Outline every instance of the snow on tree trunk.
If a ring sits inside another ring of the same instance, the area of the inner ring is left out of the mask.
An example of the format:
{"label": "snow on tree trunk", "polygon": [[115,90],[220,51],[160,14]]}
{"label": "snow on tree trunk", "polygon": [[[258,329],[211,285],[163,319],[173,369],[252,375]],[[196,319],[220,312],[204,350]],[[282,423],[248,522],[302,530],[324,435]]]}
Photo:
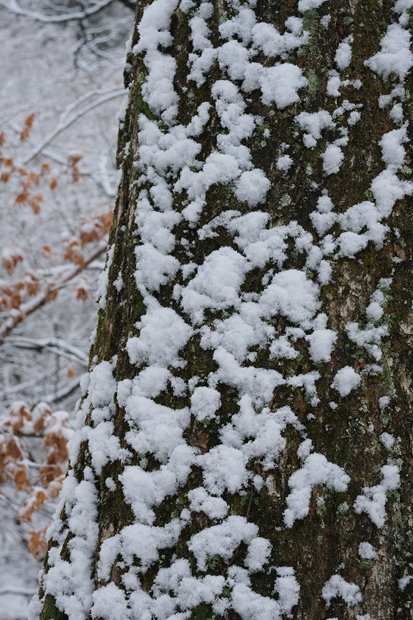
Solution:
{"label": "snow on tree trunk", "polygon": [[100,315],[71,452],[71,464],[54,522],[38,600],[32,602],[32,617],[45,619],[240,619],[317,618],[364,619],[411,618],[412,559],[412,349],[413,327],[411,281],[413,224],[409,111],[412,92],[410,34],[412,0],[306,0],[278,2],[263,0],[156,0],[140,3],[125,75],[130,87],[129,105],[121,125],[119,156],[122,173],[106,270],[101,279]]}

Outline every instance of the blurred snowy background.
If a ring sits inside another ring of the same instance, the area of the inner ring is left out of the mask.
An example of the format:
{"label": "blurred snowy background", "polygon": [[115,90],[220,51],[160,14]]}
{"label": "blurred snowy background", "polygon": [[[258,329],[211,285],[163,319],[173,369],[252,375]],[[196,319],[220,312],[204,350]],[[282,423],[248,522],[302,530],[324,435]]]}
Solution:
{"label": "blurred snowy background", "polygon": [[96,317],[95,297],[99,274],[104,264],[106,239],[117,186],[115,155],[118,124],[125,102],[122,71],[126,41],[131,32],[134,2],[128,0],[0,0],[0,36],[1,40],[0,87],[0,516],[0,620],[25,618],[28,601],[34,591],[44,548],[44,529],[50,519],[65,466],[66,449],[80,377],[86,369],[90,336]]}

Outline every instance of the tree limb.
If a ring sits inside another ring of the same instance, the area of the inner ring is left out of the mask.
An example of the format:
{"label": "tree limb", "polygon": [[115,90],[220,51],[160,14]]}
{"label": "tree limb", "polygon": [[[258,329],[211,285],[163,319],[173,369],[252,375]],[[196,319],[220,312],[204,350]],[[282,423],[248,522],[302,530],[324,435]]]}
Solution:
{"label": "tree limb", "polygon": [[66,276],[59,281],[55,282],[49,282],[45,290],[28,302],[21,305],[19,309],[0,326],[0,345],[4,340],[25,318],[44,306],[50,300],[53,293],[59,290],[81,273],[91,263],[104,254],[106,250],[106,244],[98,248],[95,253],[86,260],[84,264],[75,268]]}
{"label": "tree limb", "polygon": [[135,2],[132,0],[119,0],[119,2],[125,6],[133,11],[135,11],[136,7],[136,2]]}
{"label": "tree limb", "polygon": [[17,0],[0,0],[0,5],[11,12],[17,15],[21,15],[44,23],[62,23],[77,20],[82,20],[99,12],[111,4],[115,0],[102,0],[90,8],[86,8],[82,11],[68,12],[67,14],[59,15],[46,15],[32,11],[23,9],[18,3]]}
{"label": "tree limb", "polygon": [[36,350],[40,352],[45,349],[51,350],[56,354],[81,364],[87,368],[88,357],[85,353],[76,347],[58,338],[34,339],[22,336],[10,338],[9,342],[18,348]]}
{"label": "tree limb", "polygon": [[[23,160],[23,165],[26,165],[34,159],[43,149],[49,145],[51,141],[80,118],[100,105],[125,94],[125,89],[112,90],[107,93],[103,93],[96,91],[89,93],[84,97],[70,105],[63,113],[57,126],[32,152],[32,153]],[[95,95],[101,95],[101,97],[84,108],[76,111],[72,116],[71,113],[86,100]]]}

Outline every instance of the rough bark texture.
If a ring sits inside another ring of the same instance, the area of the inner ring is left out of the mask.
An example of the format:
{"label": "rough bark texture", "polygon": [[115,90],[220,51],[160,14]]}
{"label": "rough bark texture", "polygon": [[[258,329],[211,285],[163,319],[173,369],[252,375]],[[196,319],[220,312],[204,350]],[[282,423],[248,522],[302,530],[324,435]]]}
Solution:
{"label": "rough bark texture", "polygon": [[[412,287],[413,210],[411,196],[398,201],[386,223],[388,230],[381,248],[371,242],[353,257],[331,257],[332,274],[329,282],[320,288],[321,308],[338,337],[330,361],[313,363],[304,337],[294,343],[299,355],[294,359],[270,358],[268,347],[257,348],[256,360],[245,364],[277,370],[286,378],[318,370],[316,387],[320,403],[311,404],[302,386],[279,385],[269,405],[274,411],[288,404],[312,440],[314,450],[342,468],[351,477],[347,490],[341,493],[318,484],[313,487],[308,515],[286,528],[283,519],[291,475],[303,465],[296,453],[304,435],[291,424],[284,433],[286,445],[272,469],[264,470],[261,460],[250,459],[247,469],[263,477],[264,485],[258,491],[251,480],[240,492],[223,494],[232,515],[240,515],[258,526],[260,535],[272,543],[269,565],[293,567],[300,590],[298,604],[292,608],[291,617],[298,619],[338,618],[351,620],[368,613],[371,620],[413,617],[411,606],[412,582],[402,590],[397,580],[413,572],[413,518],[412,401],[413,336]],[[245,95],[246,112],[263,117],[247,143],[255,167],[262,169],[272,185],[260,210],[269,212],[272,227],[295,220],[319,242],[310,216],[323,189],[327,189],[337,214],[371,198],[370,182],[383,170],[380,145],[382,135],[394,128],[387,108],[379,108],[379,96],[389,93],[398,80],[385,81],[364,64],[377,50],[389,24],[395,21],[391,2],[375,0],[333,0],[304,13],[304,27],[309,33],[308,41],[286,59],[302,68],[309,84],[300,91],[300,102],[281,109],[263,104],[258,90]],[[140,54],[129,53],[126,80],[130,88],[129,104],[119,137],[119,162],[122,172],[110,242],[114,252],[108,273],[106,308],[100,310],[98,327],[91,354],[91,367],[115,357],[115,380],[134,379],[140,369],[130,361],[125,345],[130,337],[140,334],[135,325],[146,312],[145,302],[135,283],[135,246],[140,242],[134,213],[142,182],[137,164],[139,113],[157,119],[140,94],[147,70]],[[217,80],[229,78],[216,62],[199,88],[187,78],[191,39],[189,21],[194,13],[175,9],[171,22],[172,46],[167,50],[178,62],[174,83],[179,99],[178,122],[187,125],[202,101],[211,102],[210,120],[200,137],[203,161],[216,147],[217,134],[223,133],[210,90]],[[199,239],[196,231],[228,208],[247,213],[250,207],[237,201],[231,184],[215,184],[207,190],[207,203],[195,228],[183,218],[173,230],[177,242],[172,253],[182,264],[191,260],[200,266],[211,252],[227,245],[238,251],[233,234],[225,226],[217,227],[215,236]],[[328,127],[313,148],[305,148],[295,117],[300,112],[335,111],[345,99],[361,105],[361,120],[349,129],[344,161],[337,174],[324,175],[321,154],[338,135]],[[118,483],[111,491],[104,482],[109,476],[116,481],[126,465],[120,461],[108,462],[96,476],[98,532],[92,574],[96,589],[109,582],[99,578],[96,567],[102,542],[137,520]],[[372,373],[369,352],[350,340],[345,327],[350,322],[366,325],[365,310],[383,277],[392,279],[385,294],[383,322],[389,330],[381,343],[381,372]],[[219,415],[201,423],[193,417],[185,433],[186,443],[204,454],[220,443],[219,431],[238,410],[239,390],[220,381],[217,388],[222,396]],[[352,505],[365,487],[381,483],[380,468],[389,461],[400,468],[401,486],[387,493],[386,520],[382,527],[375,526],[366,513],[357,514]],[[166,549],[140,577],[143,590],[149,593],[160,568],[171,565],[173,555],[190,560],[194,577],[203,575],[186,545],[193,535],[214,523],[198,511],[182,530],[175,549]],[[200,347],[200,334],[194,333],[180,353],[187,365],[171,369],[173,375],[187,382],[196,375],[205,386],[209,374],[217,369],[212,350]],[[341,86],[341,98],[326,96],[327,81],[339,43],[350,34],[354,37],[351,62],[341,79],[362,80],[362,87]],[[185,484],[155,508],[157,526],[162,526],[188,506],[187,491],[203,485],[202,470],[194,466]],[[297,2],[257,0],[256,20],[269,23],[283,32],[286,18],[297,14]],[[322,594],[323,586],[335,573],[361,588],[362,602],[348,606],[340,596],[332,599],[328,608]],[[160,467],[154,455],[133,453],[125,438],[128,428],[123,409],[116,403],[113,432],[133,455],[127,464],[138,464],[150,471]],[[349,365],[362,378],[359,388],[340,398],[331,385],[338,370]],[[214,46],[221,45],[218,25],[238,12],[223,0],[215,0],[213,16],[208,21]],[[173,292],[175,284],[186,282],[180,273],[153,293],[160,303],[187,318]],[[207,574],[226,576],[229,564],[242,566],[246,548],[242,543],[229,561],[217,556],[209,558]],[[266,569],[251,575],[252,590],[266,597],[273,597],[274,574]],[[231,607],[221,616],[203,601],[186,616],[198,620],[210,618],[244,618]],[[177,409],[190,405],[190,393],[174,394],[169,384],[155,402]],[[47,593],[40,616],[42,620],[73,618]],[[79,483],[91,461],[88,442],[83,440],[73,470]],[[260,292],[266,267],[248,272],[241,291]],[[304,269],[305,256],[292,245],[283,269]],[[286,142],[294,164],[286,174],[279,171],[276,164]],[[378,555],[373,561],[360,558],[358,548],[361,541],[371,542]],[[125,565],[114,563],[109,580],[131,595],[121,580]],[[399,177],[408,179],[411,174],[412,152],[410,143]],[[233,312],[229,309],[206,311],[206,325]],[[74,535],[63,528],[66,538],[60,553],[70,563],[70,540]],[[174,193],[174,208],[179,212],[187,203],[184,191]],[[379,438],[384,431],[396,438],[390,454]],[[411,110],[412,76],[406,81],[405,111]],[[279,316],[271,322],[281,335],[289,320]],[[114,283],[121,272],[124,286],[118,291]],[[390,396],[388,407],[379,407],[380,397]],[[146,3],[140,2],[137,11],[138,24]],[[341,233],[337,222],[329,232],[337,237]],[[265,65],[275,62],[262,55],[258,61]],[[52,549],[58,545],[56,536],[49,542]],[[327,25],[321,18],[328,14],[332,17]],[[62,523],[69,518],[63,506]],[[135,28],[132,46],[138,42]],[[85,424],[93,425],[90,415]]]}

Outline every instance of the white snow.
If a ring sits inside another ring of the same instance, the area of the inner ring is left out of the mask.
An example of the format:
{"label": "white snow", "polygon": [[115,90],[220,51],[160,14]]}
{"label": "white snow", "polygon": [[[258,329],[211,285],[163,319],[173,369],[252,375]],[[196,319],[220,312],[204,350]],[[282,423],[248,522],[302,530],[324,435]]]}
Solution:
{"label": "white snow", "polygon": [[352,50],[351,46],[353,42],[353,38],[351,34],[343,40],[339,45],[336,52],[335,57],[335,61],[337,65],[340,70],[344,70],[349,67],[352,57]]}
{"label": "white snow", "polygon": [[329,607],[334,598],[339,598],[343,599],[347,606],[351,607],[356,605],[362,601],[362,595],[359,587],[355,584],[347,581],[339,575],[335,573],[325,584],[322,591],[322,596],[326,602],[326,606]]}
{"label": "white snow", "polygon": [[395,440],[394,436],[386,432],[383,432],[380,436],[380,440],[382,444],[386,449],[390,451],[392,448],[395,442]]}
{"label": "white snow", "polygon": [[400,484],[400,477],[399,468],[395,465],[384,465],[381,469],[383,478],[381,483],[372,487],[365,487],[363,490],[363,495],[358,495],[354,503],[354,509],[357,514],[366,513],[374,525],[379,528],[383,527],[386,519],[386,512],[385,508],[387,501],[386,493],[397,489]]}
{"label": "white snow", "polygon": [[293,159],[288,155],[283,155],[278,158],[277,163],[277,169],[283,172],[287,172],[289,170],[293,163]]}
{"label": "white snow", "polygon": [[244,517],[234,515],[229,517],[221,523],[204,529],[198,533],[193,535],[188,543],[189,550],[193,553],[197,562],[198,569],[201,571],[206,571],[208,558],[212,556],[218,556],[228,561],[232,556],[241,543],[249,544],[257,536],[258,530],[256,525],[247,521]]}
{"label": "white snow", "polygon": [[[45,589],[54,597],[59,608],[64,610],[69,617],[81,620],[86,620],[89,615],[94,587],[92,575],[93,556],[98,534],[97,515],[97,494],[92,475],[88,467],[84,473],[90,480],[84,480],[78,483],[70,473],[64,481],[57,511],[58,516],[64,504],[69,515],[68,521],[64,524],[57,518],[49,532],[49,536],[53,535],[60,542],[48,556],[49,570],[42,577]],[[60,555],[61,549],[65,536],[69,531],[73,533],[69,548],[69,560],[62,559]]]}
{"label": "white snow", "polygon": [[323,166],[323,170],[326,176],[330,175],[335,174],[339,171],[342,164],[344,160],[344,154],[341,148],[335,144],[329,144],[326,149],[322,155]]}
{"label": "white snow", "polygon": [[226,517],[229,508],[227,503],[220,497],[216,497],[208,494],[206,490],[202,487],[198,487],[189,491],[188,498],[190,501],[190,510],[198,512],[203,512],[211,519],[223,519]]}
{"label": "white snow", "polygon": [[[331,279],[335,260],[354,257],[371,242],[379,249],[388,233],[385,221],[398,200],[413,193],[413,183],[396,177],[405,160],[408,124],[403,124],[402,109],[393,113],[396,128],[385,133],[380,140],[383,168],[370,184],[372,199],[335,209],[324,185],[313,184],[315,206],[309,217],[316,234],[294,221],[279,223],[275,208],[296,208],[293,195],[284,194],[280,205],[261,207],[272,197],[268,171],[254,165],[251,141],[257,134],[267,141],[278,137],[250,107],[250,92],[260,90],[262,106],[283,111],[294,104],[295,137],[300,131],[307,149],[327,139],[320,159],[325,178],[338,173],[344,161],[345,147],[358,128],[351,129],[361,118],[361,105],[341,98],[333,110],[306,111],[300,103],[300,92],[309,84],[302,68],[291,61],[297,49],[307,41],[303,17],[290,16],[281,30],[258,19],[255,2],[231,2],[231,17],[219,24],[220,44],[215,48],[212,35],[213,3],[187,0],[155,0],[144,9],[134,53],[140,54],[147,71],[141,87],[151,118],[142,112],[138,118],[136,164],[138,171],[135,221],[137,235],[135,284],[142,299],[142,315],[126,345],[130,361],[137,366],[135,378],[116,383],[113,372],[116,360],[102,362],[91,371],[78,423],[82,424],[91,406],[91,426],[75,435],[73,456],[83,439],[88,442],[93,470],[81,484],[70,478],[64,493],[78,561],[74,575],[53,549],[50,573],[44,576],[48,593],[64,587],[63,609],[73,617],[189,619],[194,607],[205,601],[218,618],[232,611],[245,620],[282,620],[298,602],[299,586],[292,568],[271,565],[272,545],[246,517],[230,514],[231,495],[260,489],[286,447],[285,431],[291,426],[297,434],[299,467],[288,479],[289,492],[283,516],[286,529],[309,514],[314,487],[322,486],[339,493],[347,492],[350,480],[344,469],[316,451],[306,429],[290,407],[275,407],[279,386],[301,391],[308,404],[307,421],[316,418],[323,364],[330,361],[338,336],[328,315],[321,310],[323,285]],[[90,576],[97,533],[93,521],[96,509],[94,474],[101,475],[103,466],[118,459],[125,464],[117,479],[105,479],[110,492],[121,486],[136,522],[105,538],[98,559],[98,578],[104,583],[119,566],[128,595],[111,583],[94,591]],[[211,84],[212,104],[202,103],[187,126],[177,122],[178,95],[174,87],[176,60],[167,52],[173,42],[169,24],[178,5],[188,13],[191,50],[188,60],[189,79],[200,87],[210,76],[211,67],[219,66],[221,79]],[[413,63],[409,34],[401,22],[389,26],[378,53],[365,63],[386,80],[391,74],[403,80]],[[387,330],[382,324],[384,295],[380,284],[366,307],[367,324],[351,321],[345,326],[347,337],[377,362]],[[366,513],[377,527],[384,525],[387,494],[401,482],[398,467],[390,462],[382,468],[382,483],[364,489],[353,504],[356,514]],[[338,74],[351,66],[353,40],[350,35],[339,43],[334,60],[337,67],[328,73],[327,95],[339,99],[341,87],[360,89],[361,81],[344,79]],[[321,593],[328,607],[337,596],[351,607],[362,601],[359,587],[335,573],[325,584]],[[207,373],[188,377],[190,365],[179,356],[194,338],[214,363]],[[343,398],[359,387],[362,378],[350,365],[336,371],[331,387]],[[202,575],[195,577],[189,561],[162,555],[175,547],[184,527],[191,531],[188,546]],[[159,527],[156,508],[182,490],[185,498],[174,519]],[[200,440],[196,448],[187,444],[187,428],[200,430],[219,423],[219,416],[226,416],[209,447]],[[287,143],[273,146],[274,168],[286,174],[295,164]],[[271,597],[255,593],[250,575],[264,570],[275,580]],[[114,395],[128,423],[123,445],[113,434]],[[150,593],[143,590],[139,577],[162,557],[166,563],[156,574]],[[207,191],[225,189],[219,212],[208,213]],[[220,401],[225,385],[237,392],[231,416]],[[214,118],[213,146],[204,154],[200,137]],[[298,0],[299,13],[320,8],[327,0]],[[400,105],[403,95],[400,89],[379,102],[382,107]],[[359,544],[359,557],[373,560],[375,551],[368,541]],[[194,467],[203,485],[184,493]],[[298,360],[300,370],[291,375],[282,370],[284,360]],[[209,562],[227,564],[225,575],[209,575]],[[252,291],[243,286],[254,269],[261,271]],[[390,451],[396,439],[382,432],[380,442]],[[165,283],[174,288],[170,299],[158,293]],[[162,392],[173,394],[176,404],[165,407]],[[239,563],[232,559],[241,545],[246,551]],[[301,268],[290,268],[290,258],[298,254]],[[262,352],[271,357],[271,367],[259,363]],[[310,366],[301,364],[302,349]],[[288,181],[288,175],[278,175],[279,183]],[[396,11],[408,10],[398,1]],[[59,545],[65,533],[55,534]],[[260,464],[259,476],[251,465]],[[198,528],[190,530],[194,518]],[[107,290],[104,275],[101,289]]]}
{"label": "white snow", "polygon": [[321,314],[314,320],[314,330],[307,338],[310,346],[309,349],[311,358],[315,363],[322,362],[326,362],[330,360],[333,348],[337,338],[337,333],[333,330],[326,328],[327,322],[327,317],[325,314]]}
{"label": "white snow", "polygon": [[210,451],[197,457],[197,462],[202,468],[204,485],[208,492],[218,495],[222,495],[227,489],[231,494],[239,492],[246,483],[248,479],[248,473],[246,469],[247,460],[243,451],[233,447],[221,444],[209,450]]}
{"label": "white snow", "polygon": [[302,70],[297,66],[290,63],[284,63],[267,69],[262,75],[261,80],[262,100],[264,104],[270,105],[274,102],[279,109],[283,109],[288,106],[299,101],[298,89],[299,90],[307,85],[307,80],[303,75]]}
{"label": "white snow", "polygon": [[413,54],[410,49],[410,42],[411,36],[409,32],[398,23],[393,23],[388,26],[387,31],[381,42],[381,50],[364,62],[367,66],[386,80],[392,75],[396,75],[402,83],[413,65]]}
{"label": "white snow", "polygon": [[236,183],[235,192],[236,197],[242,202],[246,202],[249,206],[254,207],[265,201],[268,192],[271,184],[262,170],[255,168],[254,170],[248,171],[242,173]]}
{"label": "white snow", "polygon": [[244,563],[250,573],[261,571],[268,562],[268,559],[272,549],[271,543],[265,538],[259,537],[252,539],[248,547],[248,551]]}
{"label": "white snow", "polygon": [[406,152],[403,146],[404,143],[408,142],[407,129],[407,123],[401,128],[392,130],[383,135],[380,144],[382,151],[382,158],[386,165],[391,170],[396,171],[402,167],[403,165]]}
{"label": "white snow", "polygon": [[305,133],[303,139],[304,144],[307,148],[311,148],[315,146],[322,135],[322,131],[327,128],[335,127],[329,112],[325,110],[320,110],[314,113],[302,112],[294,118]]}
{"label": "white snow", "polygon": [[359,545],[358,550],[359,556],[363,559],[372,560],[376,558],[377,556],[376,550],[374,548],[369,542],[361,542]]}
{"label": "white snow", "polygon": [[244,279],[246,260],[241,254],[228,247],[224,247],[209,254],[202,265],[198,267],[196,275],[182,291],[181,296],[181,304],[185,312],[196,322],[202,321],[204,310],[208,308],[227,308],[238,304],[238,290]]}
{"label": "white snow", "polygon": [[318,8],[328,0],[299,0],[298,6],[298,10],[303,13],[309,10],[316,9]]}
{"label": "white snow", "polygon": [[349,477],[342,468],[328,461],[323,454],[314,453],[309,455],[305,460],[301,468],[295,472],[290,477],[288,484],[291,490],[287,498],[287,507],[284,513],[284,521],[286,526],[291,528],[296,520],[301,519],[308,515],[310,504],[312,489],[315,485],[325,484],[329,488],[339,492],[345,491],[350,481]]}
{"label": "white snow", "polygon": [[361,379],[359,375],[355,372],[353,368],[349,366],[346,366],[337,371],[332,384],[332,387],[339,392],[340,396],[344,397],[348,395],[351,391],[355,389],[360,385]]}
{"label": "white snow", "polygon": [[398,580],[398,586],[399,590],[403,592],[407,587],[413,580],[413,575],[404,575],[403,577]]}
{"label": "white snow", "polygon": [[179,352],[186,344],[192,333],[191,327],[173,310],[169,308],[164,308],[158,305],[154,305],[150,307],[137,326],[141,329],[139,336],[129,338],[127,345],[128,354],[132,363],[139,365],[145,363],[162,367],[167,367],[175,361]]}
{"label": "white snow", "polygon": [[191,412],[195,417],[196,419],[200,421],[214,417],[221,405],[221,394],[216,390],[205,386],[201,386],[195,388],[191,397]]}

